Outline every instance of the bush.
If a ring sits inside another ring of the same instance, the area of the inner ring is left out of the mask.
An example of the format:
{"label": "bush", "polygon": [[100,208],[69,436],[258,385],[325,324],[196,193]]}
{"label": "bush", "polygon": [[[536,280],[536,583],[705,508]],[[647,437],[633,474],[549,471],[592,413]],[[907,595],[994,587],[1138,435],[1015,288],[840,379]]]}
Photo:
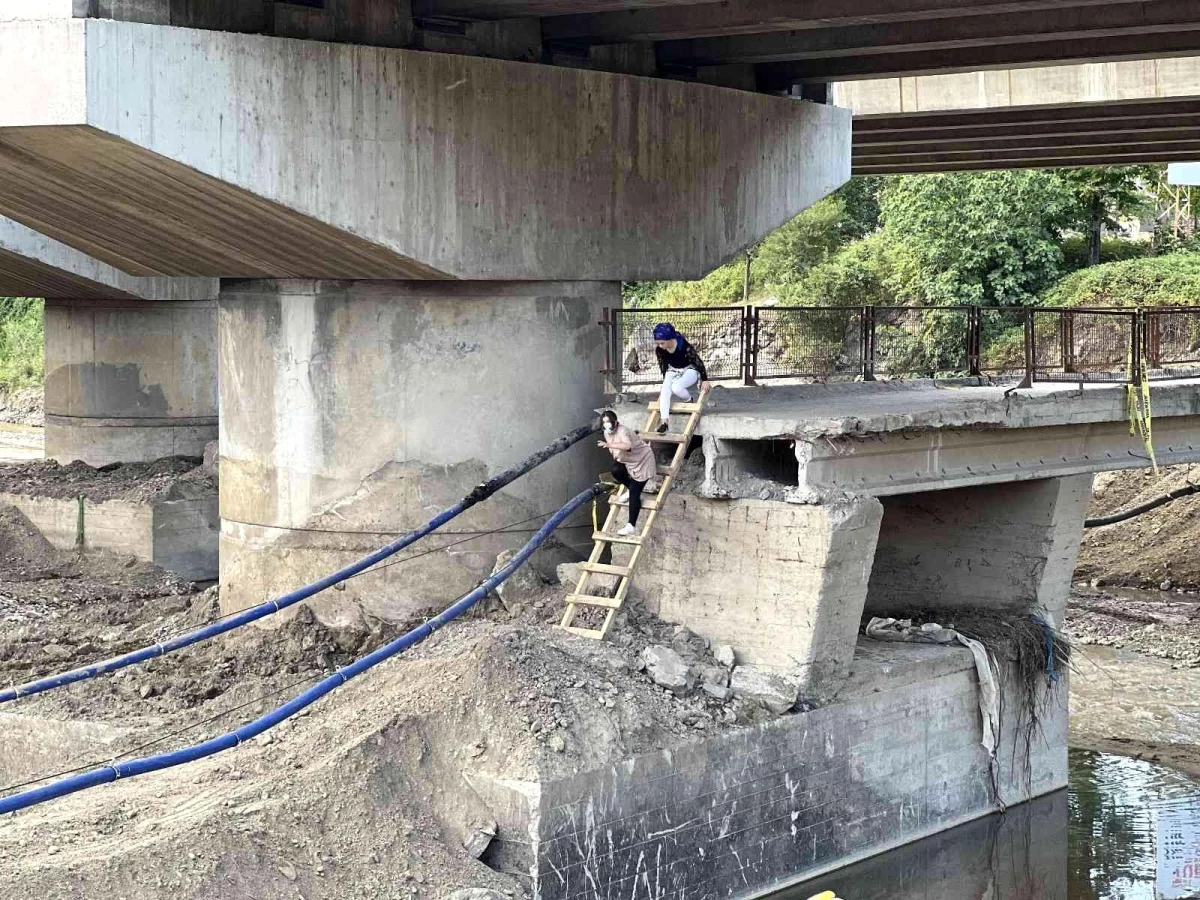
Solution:
{"label": "bush", "polygon": [[1123,307],[1189,305],[1200,304],[1200,253],[1176,253],[1160,256],[1114,262],[1084,269],[1067,276],[1045,293],[1042,300],[1048,305],[1083,307]]}
{"label": "bush", "polygon": [[[1149,241],[1132,241],[1113,238],[1103,238],[1101,244],[1100,260],[1101,264],[1145,257],[1149,256],[1153,248]],[[1082,236],[1069,236],[1063,242],[1064,272],[1074,272],[1089,266],[1089,247],[1087,238]]]}
{"label": "bush", "polygon": [[17,298],[0,298],[0,389],[14,389],[42,383],[44,375],[44,302],[39,299]]}

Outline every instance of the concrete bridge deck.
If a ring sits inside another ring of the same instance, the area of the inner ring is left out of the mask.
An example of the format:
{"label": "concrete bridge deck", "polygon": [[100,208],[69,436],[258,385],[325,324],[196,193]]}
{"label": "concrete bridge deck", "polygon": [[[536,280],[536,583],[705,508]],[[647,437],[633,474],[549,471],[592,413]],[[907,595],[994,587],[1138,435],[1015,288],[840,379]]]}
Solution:
{"label": "concrete bridge deck", "polygon": [[[879,496],[1092,473],[1115,469],[1145,467],[1150,464],[1142,438],[1130,434],[1126,384],[1041,384],[1013,391],[1015,383],[941,382],[919,381],[733,388],[716,387],[698,430],[705,442],[706,478],[700,493],[712,497],[750,497],[812,501],[833,492]],[[1200,380],[1158,382],[1151,387],[1155,454],[1160,465],[1200,461]],[[622,417],[638,424],[644,415],[636,399],[618,405]]]}

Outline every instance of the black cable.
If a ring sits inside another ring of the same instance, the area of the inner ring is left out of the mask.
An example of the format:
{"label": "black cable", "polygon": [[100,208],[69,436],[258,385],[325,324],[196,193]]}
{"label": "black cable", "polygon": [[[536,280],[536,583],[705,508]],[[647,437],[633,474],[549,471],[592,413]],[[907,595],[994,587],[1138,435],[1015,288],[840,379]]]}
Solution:
{"label": "black cable", "polygon": [[1089,528],[1099,527],[1116,523],[1127,520],[1186,496],[1200,492],[1200,484],[1188,484],[1147,502],[1126,510],[1116,512],[1109,515],[1085,520],[1084,527]]}

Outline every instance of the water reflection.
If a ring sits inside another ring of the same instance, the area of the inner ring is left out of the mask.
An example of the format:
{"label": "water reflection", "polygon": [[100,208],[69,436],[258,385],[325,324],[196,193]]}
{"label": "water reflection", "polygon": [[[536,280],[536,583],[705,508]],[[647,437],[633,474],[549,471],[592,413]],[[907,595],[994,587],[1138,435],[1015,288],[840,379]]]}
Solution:
{"label": "water reflection", "polygon": [[[1200,880],[1200,858],[1189,869],[1189,854],[1200,850],[1200,824],[1200,784],[1170,770],[1145,762],[1079,751],[1071,751],[1071,788],[1010,810],[1007,815],[990,817],[880,856],[776,895],[772,900],[801,900],[829,889],[845,900],[1145,900],[1200,897],[1200,888],[1169,886],[1195,876]],[[1156,893],[1157,861],[1161,854],[1167,861],[1160,884],[1166,891]]]}

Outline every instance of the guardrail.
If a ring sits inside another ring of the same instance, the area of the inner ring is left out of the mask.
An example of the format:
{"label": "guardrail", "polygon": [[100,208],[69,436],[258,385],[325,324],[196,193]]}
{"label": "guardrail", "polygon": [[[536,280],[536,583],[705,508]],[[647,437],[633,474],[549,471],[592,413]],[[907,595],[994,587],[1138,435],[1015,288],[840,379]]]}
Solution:
{"label": "guardrail", "polygon": [[991,376],[1020,378],[1022,383],[1051,382],[1135,383],[1143,376],[1153,381],[1200,377],[1200,307],[1137,309],[1102,309],[956,306],[944,307],[779,307],[732,306],[659,309],[606,308],[601,325],[605,332],[605,370],[613,389],[656,383],[660,378],[652,336],[653,325],[668,320],[695,345],[706,364],[710,380],[754,383],[777,379],[807,379],[822,381]]}

